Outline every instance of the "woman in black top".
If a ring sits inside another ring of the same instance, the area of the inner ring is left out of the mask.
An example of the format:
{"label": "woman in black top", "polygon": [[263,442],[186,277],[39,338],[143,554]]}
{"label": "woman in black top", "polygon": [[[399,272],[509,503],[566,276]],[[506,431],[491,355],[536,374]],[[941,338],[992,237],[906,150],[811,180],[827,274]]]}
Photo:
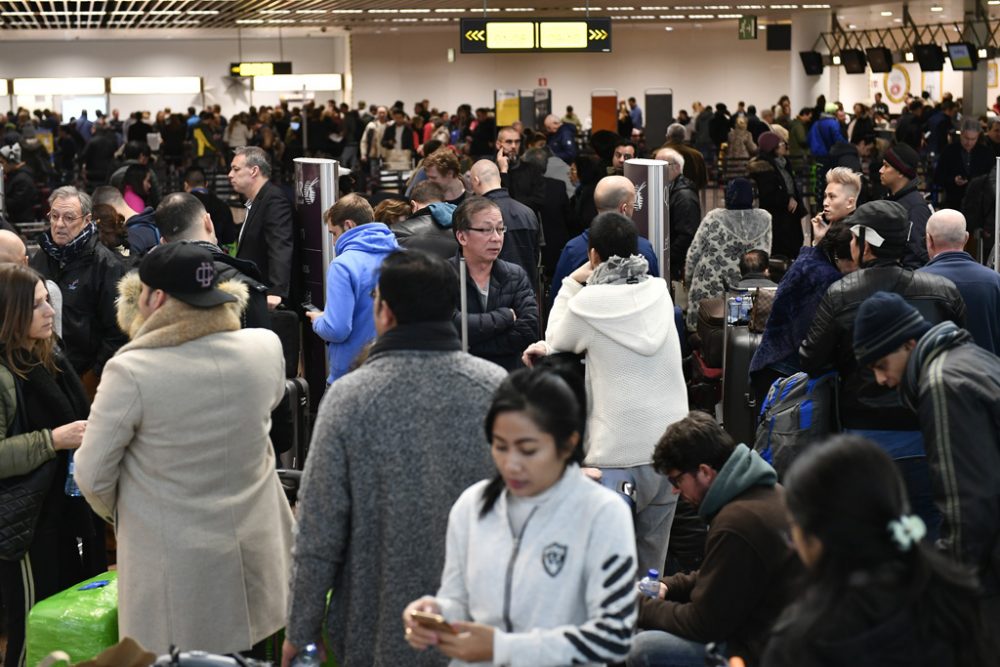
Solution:
{"label": "woman in black top", "polygon": [[[53,328],[54,314],[43,279],[34,271],[21,265],[0,264],[0,417],[3,423],[0,438],[0,524],[3,557],[0,561],[0,590],[6,611],[7,649],[3,667],[24,666],[24,632],[27,613],[35,603],[93,574],[82,565],[75,538],[90,527],[90,513],[83,498],[66,496],[70,457],[68,452],[81,446],[89,408],[83,387],[68,361],[57,349]],[[30,502],[38,514],[36,521],[15,522],[14,502]]]}

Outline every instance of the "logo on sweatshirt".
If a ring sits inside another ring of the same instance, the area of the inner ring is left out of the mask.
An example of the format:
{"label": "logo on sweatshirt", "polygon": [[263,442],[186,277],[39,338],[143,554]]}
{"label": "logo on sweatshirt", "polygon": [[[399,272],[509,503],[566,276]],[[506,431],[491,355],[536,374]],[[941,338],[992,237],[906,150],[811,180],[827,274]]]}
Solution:
{"label": "logo on sweatshirt", "polygon": [[553,543],[545,547],[542,554],[542,561],[545,571],[552,577],[556,577],[562,569],[565,562],[566,556],[568,550],[566,546],[557,543]]}

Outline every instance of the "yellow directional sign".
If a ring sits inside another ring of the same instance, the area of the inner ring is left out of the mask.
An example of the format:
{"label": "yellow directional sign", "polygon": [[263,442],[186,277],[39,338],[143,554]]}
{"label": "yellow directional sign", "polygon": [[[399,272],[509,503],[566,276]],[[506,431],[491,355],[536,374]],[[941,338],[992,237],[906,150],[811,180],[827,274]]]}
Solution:
{"label": "yellow directional sign", "polygon": [[560,51],[565,52],[611,52],[611,20],[607,18],[569,19],[462,19],[460,31],[461,53],[538,52]]}

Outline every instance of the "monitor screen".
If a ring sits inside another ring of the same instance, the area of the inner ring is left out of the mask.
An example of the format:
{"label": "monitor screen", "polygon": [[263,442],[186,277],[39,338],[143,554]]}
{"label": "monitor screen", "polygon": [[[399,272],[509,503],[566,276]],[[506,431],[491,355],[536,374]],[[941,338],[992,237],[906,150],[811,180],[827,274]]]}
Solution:
{"label": "monitor screen", "polygon": [[824,68],[822,55],[815,51],[802,51],[800,55],[806,74],[811,76],[822,74]]}
{"label": "monitor screen", "polygon": [[960,43],[951,43],[947,44],[947,48],[952,68],[959,71],[975,71],[977,64],[977,54],[973,45],[966,42]]}
{"label": "monitor screen", "polygon": [[840,54],[842,63],[845,68],[846,73],[851,74],[861,74],[865,73],[866,67],[866,60],[864,52],[858,49],[843,49]]}
{"label": "monitor screen", "polygon": [[944,63],[944,55],[941,48],[936,44],[917,44],[913,46],[913,50],[920,67],[924,71],[942,71]]}
{"label": "monitor screen", "polygon": [[768,26],[766,33],[766,49],[769,51],[791,51],[791,25],[785,24],[773,24]]}
{"label": "monitor screen", "polygon": [[892,53],[888,48],[882,47],[875,47],[866,49],[866,54],[869,66],[873,73],[883,73],[891,71],[893,63]]}

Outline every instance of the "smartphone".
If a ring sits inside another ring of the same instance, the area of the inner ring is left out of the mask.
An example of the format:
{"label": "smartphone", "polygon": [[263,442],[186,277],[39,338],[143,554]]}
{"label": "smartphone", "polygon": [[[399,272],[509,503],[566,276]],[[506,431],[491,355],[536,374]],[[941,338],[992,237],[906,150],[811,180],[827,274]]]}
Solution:
{"label": "smartphone", "polygon": [[410,616],[414,621],[425,629],[448,634],[457,634],[455,628],[448,623],[442,615],[418,611],[413,611]]}
{"label": "smartphone", "polygon": [[301,305],[304,310],[308,312],[322,312],[315,305],[310,302],[303,302]]}

